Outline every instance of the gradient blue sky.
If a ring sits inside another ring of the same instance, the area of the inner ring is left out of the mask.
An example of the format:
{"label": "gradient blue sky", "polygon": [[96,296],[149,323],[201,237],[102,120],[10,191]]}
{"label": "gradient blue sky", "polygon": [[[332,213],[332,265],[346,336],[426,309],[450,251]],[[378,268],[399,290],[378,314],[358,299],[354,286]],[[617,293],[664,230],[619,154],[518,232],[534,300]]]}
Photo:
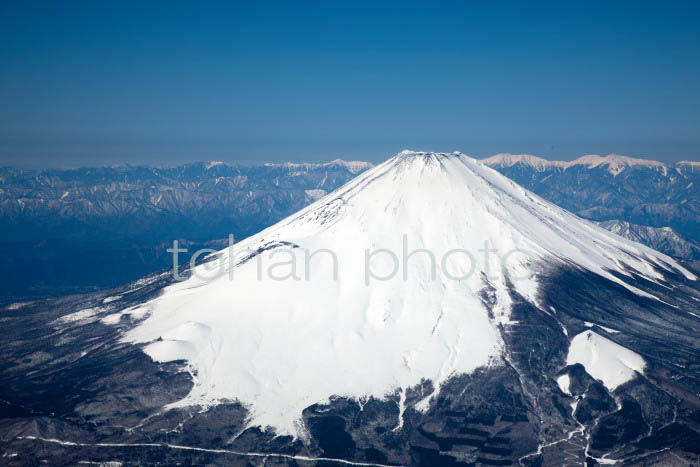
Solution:
{"label": "gradient blue sky", "polygon": [[700,2],[377,2],[105,2],[2,1],[0,8],[0,165],[58,166],[99,165],[117,163],[175,164],[188,161],[216,159],[246,163],[289,160],[316,161],[340,158],[379,161],[404,148],[465,152],[479,157],[501,152],[527,152],[550,158],[570,159],[586,153],[617,153],[665,160],[700,159]]}

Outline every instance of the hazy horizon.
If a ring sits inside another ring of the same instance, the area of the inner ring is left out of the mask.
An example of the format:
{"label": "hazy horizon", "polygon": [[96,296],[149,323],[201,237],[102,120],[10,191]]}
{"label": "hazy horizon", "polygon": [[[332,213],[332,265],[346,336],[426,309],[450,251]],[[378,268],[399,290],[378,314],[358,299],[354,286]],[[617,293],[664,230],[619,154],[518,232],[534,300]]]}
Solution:
{"label": "hazy horizon", "polygon": [[[369,162],[376,165],[396,155],[400,149],[383,157],[374,160],[340,156],[309,160],[299,159],[279,160],[272,158],[268,160],[262,159],[249,161],[238,159],[232,159],[228,160],[219,158],[197,159],[178,161],[171,160],[163,162],[154,161],[142,162],[89,163],[81,164],[77,163],[47,164],[6,164],[0,165],[3,168],[18,168],[30,170],[67,170],[83,168],[95,168],[129,166],[136,167],[141,166],[145,167],[166,168],[201,163],[221,162],[232,165],[249,166],[263,165],[271,163],[276,164],[283,164],[287,163],[298,164],[310,163],[315,164],[329,163],[338,160],[349,162],[355,161],[360,162]],[[614,155],[662,162],[668,164],[673,164],[683,161],[700,161],[700,157],[693,159],[680,159],[676,161],[665,161],[643,156],[614,153],[598,153],[588,152],[563,158],[553,157],[545,157],[541,155],[524,152],[506,152],[502,151],[491,154],[471,154],[457,150],[443,150],[435,151],[425,148],[404,148],[409,150],[450,153],[456,151],[477,159],[484,159],[498,154],[528,155],[552,161],[571,161],[583,156],[594,155],[606,156]]]}
{"label": "hazy horizon", "polygon": [[528,153],[550,159],[571,159],[581,155],[614,153],[669,162],[700,157],[700,30],[697,25],[700,3],[587,2],[583,4],[503,2],[497,5],[470,3],[236,3],[148,3],[48,2],[30,0],[0,4],[0,61],[0,164],[38,167],[128,164],[176,165],[195,160],[220,160],[247,164],[290,161],[318,162],[339,158],[379,162],[406,147],[439,151],[458,151],[481,157],[501,152]]}

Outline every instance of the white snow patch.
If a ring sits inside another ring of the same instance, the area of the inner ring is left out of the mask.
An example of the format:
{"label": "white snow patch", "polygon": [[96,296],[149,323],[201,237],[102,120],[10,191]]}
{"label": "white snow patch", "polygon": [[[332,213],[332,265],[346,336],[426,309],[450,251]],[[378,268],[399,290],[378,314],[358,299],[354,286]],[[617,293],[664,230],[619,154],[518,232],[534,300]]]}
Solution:
{"label": "white snow patch", "polygon": [[34,303],[33,301],[28,301],[24,302],[15,302],[10,304],[5,307],[6,310],[11,311],[15,311],[26,307]]}
{"label": "white snow patch", "polygon": [[150,306],[147,304],[140,306],[136,306],[125,309],[117,313],[112,314],[105,317],[100,321],[104,324],[111,325],[118,324],[123,317],[127,317],[131,319],[139,320],[144,318],[151,310]]}
{"label": "white snow patch", "polygon": [[556,380],[558,385],[562,392],[570,396],[572,395],[570,391],[570,378],[568,374],[563,374],[565,375],[562,375]]}
{"label": "white snow patch", "polygon": [[58,321],[62,323],[70,323],[85,320],[94,317],[99,310],[99,308],[87,308],[61,317]]}
{"label": "white snow patch", "polygon": [[616,334],[620,332],[620,331],[610,328],[594,323],[585,321],[584,324],[587,327],[591,328],[595,326],[596,326],[608,332],[609,333]]}
{"label": "white snow patch", "polygon": [[588,373],[594,378],[601,381],[611,391],[620,385],[634,378],[637,373],[643,374],[645,363],[642,357],[636,353],[592,331],[588,330],[574,337],[570,345],[567,360],[568,365],[579,363],[583,365]]}
{"label": "white snow patch", "polygon": [[142,319],[150,312],[150,308],[146,307],[132,307],[123,312],[123,313],[127,315],[132,319],[138,320]]}
{"label": "white snow patch", "polygon": [[572,417],[575,416],[576,411],[579,403],[583,398],[585,396],[578,396],[575,401],[570,404],[572,411],[571,413]]}
{"label": "white snow patch", "polygon": [[391,431],[399,431],[403,427],[404,423],[403,417],[405,412],[405,406],[406,398],[405,389],[401,389],[400,394],[400,398],[398,403],[399,413],[397,426]]}
{"label": "white snow patch", "polygon": [[102,303],[105,304],[107,304],[113,301],[115,301],[123,297],[120,295],[115,295],[117,296],[113,296],[107,297],[105,298]]}
{"label": "white snow patch", "polygon": [[305,190],[305,193],[310,200],[316,201],[327,195],[327,191],[320,189],[312,189],[308,190]]}
{"label": "white snow patch", "polygon": [[599,458],[593,457],[591,456],[595,461],[602,465],[615,465],[622,461],[621,460],[617,460],[609,459],[603,457]]}
{"label": "white snow patch", "polygon": [[100,322],[107,325],[114,325],[119,323],[121,319],[122,315],[122,313],[115,313],[107,316],[101,319]]}

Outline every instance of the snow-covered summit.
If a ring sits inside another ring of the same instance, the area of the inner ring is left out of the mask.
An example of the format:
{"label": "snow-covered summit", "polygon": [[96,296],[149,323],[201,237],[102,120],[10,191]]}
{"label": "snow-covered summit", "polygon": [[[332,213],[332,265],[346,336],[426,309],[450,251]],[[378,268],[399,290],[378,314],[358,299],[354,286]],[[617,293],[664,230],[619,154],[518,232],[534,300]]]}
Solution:
{"label": "snow-covered summit", "polygon": [[[125,336],[126,341],[145,344],[145,352],[157,361],[186,360],[194,376],[192,392],[177,405],[213,404],[237,399],[250,410],[250,425],[272,426],[281,434],[302,435],[299,422],[303,409],[336,395],[354,398],[394,396],[402,408],[406,389],[430,379],[437,390],[450,376],[472,372],[478,367],[502,364],[503,344],[499,325],[509,323],[513,293],[538,306],[539,272],[545,267],[567,266],[590,271],[645,296],[618,277],[637,275],[662,282],[664,269],[695,278],[671,258],[595,226],[534,195],[487,166],[463,154],[403,151],[294,215],[219,254],[215,260],[195,268],[192,278],[168,287],[161,296],[129,312],[149,316]],[[434,394],[425,394],[418,408],[425,408]]]}

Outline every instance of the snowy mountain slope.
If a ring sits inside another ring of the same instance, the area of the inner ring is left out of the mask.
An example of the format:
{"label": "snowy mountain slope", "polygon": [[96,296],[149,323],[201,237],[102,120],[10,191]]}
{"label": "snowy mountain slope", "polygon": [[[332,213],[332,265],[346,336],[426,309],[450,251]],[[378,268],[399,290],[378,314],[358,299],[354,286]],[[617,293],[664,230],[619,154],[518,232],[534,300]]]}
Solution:
{"label": "snowy mountain slope", "polygon": [[[432,381],[434,391],[428,391],[416,406],[425,410],[448,378],[473,372],[477,368],[503,364],[504,344],[498,327],[511,323],[512,292],[537,305],[540,286],[539,271],[554,264],[589,271],[646,299],[655,297],[631,284],[636,279],[662,283],[664,270],[694,280],[694,275],[665,255],[612,234],[545,201],[475,160],[463,155],[404,151],[305,209],[228,250],[220,251],[217,259],[198,267],[188,280],[168,287],[161,296],[136,308],[135,313],[147,313],[149,317],[127,334],[126,341],[145,344],[145,352],[158,362],[186,360],[196,383],[188,396],[171,407],[217,404],[237,399],[250,410],[249,425],[271,426],[280,434],[304,435],[300,422],[304,408],[337,397],[380,399],[405,392],[423,381]],[[391,261],[389,251],[399,257],[416,250],[406,261]],[[483,299],[487,292],[493,297],[490,303]]]}

